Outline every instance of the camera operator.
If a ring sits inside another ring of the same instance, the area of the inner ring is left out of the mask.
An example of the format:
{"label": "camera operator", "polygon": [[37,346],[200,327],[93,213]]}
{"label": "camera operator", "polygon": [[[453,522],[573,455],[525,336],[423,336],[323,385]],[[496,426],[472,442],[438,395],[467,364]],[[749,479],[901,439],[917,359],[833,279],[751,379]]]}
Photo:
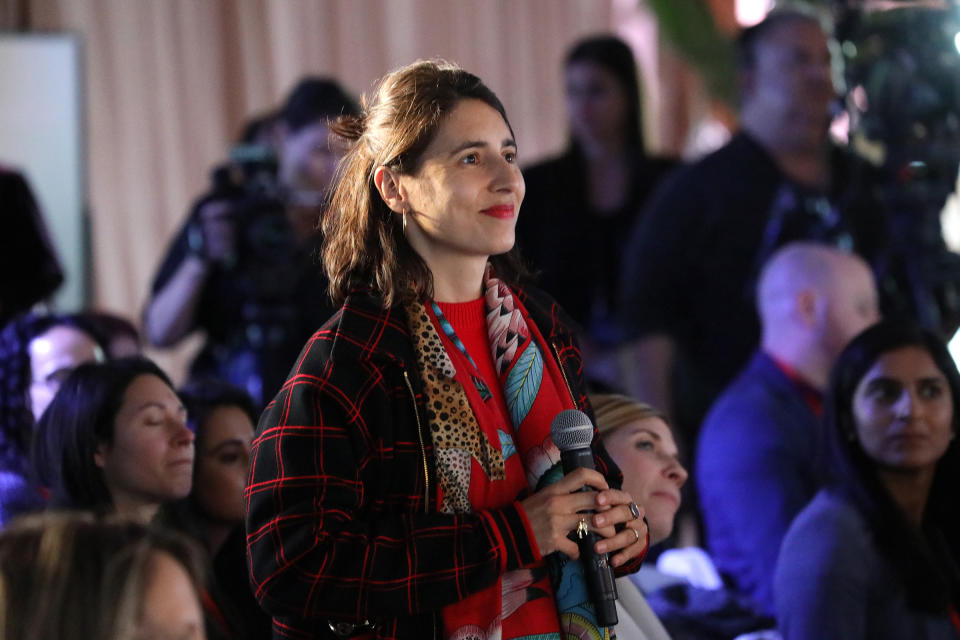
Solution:
{"label": "camera operator", "polygon": [[246,389],[260,404],[275,394],[306,339],[333,312],[325,292],[325,281],[314,256],[319,245],[318,218],[340,155],[328,142],[328,120],[359,111],[355,102],[335,81],[308,77],[297,84],[275,118],[263,118],[252,132],[248,126],[244,144],[232,149],[229,161],[212,172],[212,188],[196,202],[187,220],[172,243],[156,275],[144,313],[147,338],[153,346],[172,346],[197,328],[206,331],[206,342],[191,365],[190,376],[216,376]]}

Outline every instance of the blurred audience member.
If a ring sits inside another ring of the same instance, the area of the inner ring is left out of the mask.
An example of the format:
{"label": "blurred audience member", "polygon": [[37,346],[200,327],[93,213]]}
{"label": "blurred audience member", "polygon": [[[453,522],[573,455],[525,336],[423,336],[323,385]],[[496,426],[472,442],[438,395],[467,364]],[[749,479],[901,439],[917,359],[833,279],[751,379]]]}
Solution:
{"label": "blurred audience member", "polygon": [[277,392],[304,342],[334,311],[325,293],[326,282],[315,259],[320,241],[318,226],[321,208],[341,154],[329,141],[328,119],[359,111],[354,101],[335,81],[313,77],[302,80],[292,91],[275,122],[257,123],[255,129],[244,134],[252,141],[233,148],[229,162],[214,171],[212,189],[199,199],[188,219],[172,243],[156,275],[143,317],[147,338],[155,346],[172,346],[196,329],[205,330],[207,340],[191,366],[191,378],[213,377],[227,380],[251,393],[259,407]]}
{"label": "blurred audience member", "polygon": [[208,637],[242,639],[270,638],[271,618],[259,606],[251,591],[246,566],[243,526],[243,490],[245,485],[257,413],[252,399],[243,390],[228,384],[212,380],[198,380],[179,393],[188,413],[188,426],[194,431],[196,452],[192,490],[187,498],[172,507],[168,522],[202,541],[211,563],[210,598],[204,602]]}
{"label": "blurred audience member", "polygon": [[162,504],[186,497],[191,489],[194,455],[194,436],[186,424],[186,411],[166,374],[148,359],[132,358],[78,366],[64,383],[38,424],[34,445],[34,465],[39,480],[51,490],[51,507],[121,513],[145,522],[153,518]]}
{"label": "blurred audience member", "polygon": [[252,117],[246,122],[239,138],[241,144],[254,146],[265,150],[276,155],[281,143],[280,139],[283,134],[281,127],[281,115],[279,111],[271,111]]}
{"label": "blurred audience member", "polygon": [[823,443],[822,398],[833,362],[852,337],[878,320],[877,293],[869,267],[861,258],[825,245],[795,242],[777,251],[761,272],[757,294],[757,308],[762,324],[762,343],[744,370],[718,398],[702,427],[696,457],[696,480],[706,535],[706,544],[720,572],[732,586],[750,599],[759,614],[775,615],[772,577],[781,542],[793,519],[821,487],[822,480],[817,466]]}
{"label": "blurred audience member", "polygon": [[[648,524],[649,542],[652,546],[666,539],[672,531],[676,513],[680,505],[680,490],[687,478],[687,473],[679,461],[677,446],[663,414],[648,405],[637,402],[626,396],[610,394],[595,394],[590,397],[595,412],[597,428],[610,455],[623,473],[623,488],[643,510]],[[633,580],[634,576],[617,578],[618,604],[617,636],[633,640],[669,640],[669,636]]]}
{"label": "blurred audience member", "polygon": [[103,351],[91,325],[82,316],[24,314],[9,322],[0,333],[0,528],[15,515],[42,507],[43,499],[37,487],[28,479],[30,442],[33,435],[35,422],[50,402],[62,382],[78,364],[103,360]]}
{"label": "blurred audience member", "polygon": [[141,338],[138,330],[129,320],[119,315],[98,311],[88,311],[81,314],[85,321],[92,326],[105,342],[107,358],[113,359],[136,356],[140,354],[142,350]]}
{"label": "blurred audience member", "polygon": [[960,457],[955,437],[960,419],[960,375],[943,342],[927,331],[901,322],[884,321],[859,334],[841,354],[832,373],[826,404],[832,458],[830,482],[797,517],[785,537],[776,569],[774,585],[779,626],[786,640],[835,639],[851,640],[954,639],[960,637],[960,513],[955,502],[960,484]]}
{"label": "blurred audience member", "polygon": [[49,298],[63,282],[64,274],[49,236],[36,200],[25,178],[18,172],[8,167],[0,165],[0,201],[3,205],[4,232],[0,236],[0,311],[0,327],[5,324],[18,314],[29,311],[35,304]]}
{"label": "blurred audience member", "polygon": [[570,49],[564,64],[566,100],[570,131],[568,148],[563,154],[524,170],[527,191],[517,229],[518,244],[525,255],[540,272],[540,283],[584,329],[581,336],[588,376],[604,381],[608,386],[618,386],[613,347],[621,343],[623,332],[614,319],[624,244],[646,198],[674,162],[646,154],[642,132],[641,93],[636,65],[630,46],[614,36],[604,35],[581,40]]}
{"label": "blurred audience member", "polygon": [[202,640],[204,636],[198,597],[201,588],[199,563],[192,543],[179,535],[145,527],[139,523],[111,518],[103,520],[81,513],[43,513],[22,518],[0,534],[0,634],[6,640],[134,640],[161,639]]}
{"label": "blurred audience member", "polygon": [[630,331],[630,344],[623,354],[630,394],[664,408],[674,420],[683,444],[692,450],[701,421],[712,402],[748,360],[759,341],[760,327],[752,302],[758,271],[777,247],[797,239],[818,240],[843,245],[853,244],[853,236],[831,203],[834,192],[846,186],[846,181],[832,180],[828,131],[834,89],[831,80],[831,61],[825,34],[817,18],[793,9],[772,11],[763,22],[744,31],[739,40],[741,91],[741,129],[727,145],[693,165],[677,172],[657,190],[627,245],[622,280],[622,326]]}
{"label": "blurred audience member", "polygon": [[26,320],[24,336],[29,336],[25,344],[29,361],[29,396],[31,412],[34,420],[38,420],[52,400],[62,383],[79,364],[90,362],[99,362],[105,360],[104,339],[97,331],[97,327],[82,315],[55,316],[36,316]]}
{"label": "blurred audience member", "polygon": [[[655,566],[644,566],[638,573],[617,580],[618,598],[618,637],[634,640],[695,640],[727,638],[769,638],[765,635],[752,636],[739,634],[772,629],[773,619],[753,613],[738,594],[721,586],[710,558],[698,547],[666,549]],[[689,476],[679,460],[678,449],[664,414],[648,405],[618,394],[593,394],[590,398],[595,410],[597,427],[605,446],[624,474],[624,487],[643,508],[648,525],[650,545],[665,544],[671,535],[681,500],[681,489]],[[711,584],[702,578],[709,575],[715,576]]]}

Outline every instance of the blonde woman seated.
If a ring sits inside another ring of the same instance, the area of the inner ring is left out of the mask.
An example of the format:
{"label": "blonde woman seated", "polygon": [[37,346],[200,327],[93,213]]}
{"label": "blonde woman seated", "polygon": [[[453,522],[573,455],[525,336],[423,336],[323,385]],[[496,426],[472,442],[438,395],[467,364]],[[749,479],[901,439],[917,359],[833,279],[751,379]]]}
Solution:
{"label": "blonde woman seated", "polygon": [[193,542],[180,535],[114,516],[101,518],[85,512],[47,512],[21,517],[0,533],[0,638],[11,640],[204,640],[205,636],[200,603],[202,565]]}
{"label": "blonde woman seated", "polygon": [[[660,542],[669,536],[673,528],[675,515],[680,505],[680,490],[689,475],[679,461],[677,445],[663,414],[650,406],[622,395],[608,394],[590,395],[596,417],[596,425],[606,449],[624,474],[623,487],[644,510],[648,525],[650,546]],[[669,640],[669,636],[638,588],[627,576],[617,579],[618,600],[617,605],[618,618],[617,637],[641,640]]]}

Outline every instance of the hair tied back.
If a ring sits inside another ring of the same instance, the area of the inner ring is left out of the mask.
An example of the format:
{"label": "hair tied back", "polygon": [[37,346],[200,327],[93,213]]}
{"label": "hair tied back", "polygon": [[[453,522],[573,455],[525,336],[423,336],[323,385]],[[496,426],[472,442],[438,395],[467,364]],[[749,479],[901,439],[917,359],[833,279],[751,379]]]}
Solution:
{"label": "hair tied back", "polygon": [[366,128],[365,115],[342,115],[330,124],[331,132],[349,142],[357,142],[363,135]]}

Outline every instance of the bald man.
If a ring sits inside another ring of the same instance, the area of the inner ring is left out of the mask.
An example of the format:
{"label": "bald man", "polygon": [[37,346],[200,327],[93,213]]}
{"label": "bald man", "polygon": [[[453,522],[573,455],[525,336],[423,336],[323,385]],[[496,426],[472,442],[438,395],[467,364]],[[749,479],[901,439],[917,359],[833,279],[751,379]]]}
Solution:
{"label": "bald man", "polygon": [[772,577],[781,541],[792,520],[821,486],[817,466],[822,442],[821,403],[833,362],[852,337],[878,320],[877,292],[871,272],[863,259],[825,245],[793,242],[776,252],[765,265],[758,280],[756,301],[762,328],[761,346],[733,383],[720,395],[706,417],[699,439],[694,473],[700,497],[707,544],[720,572],[742,593],[751,599],[758,614],[774,615]]}

